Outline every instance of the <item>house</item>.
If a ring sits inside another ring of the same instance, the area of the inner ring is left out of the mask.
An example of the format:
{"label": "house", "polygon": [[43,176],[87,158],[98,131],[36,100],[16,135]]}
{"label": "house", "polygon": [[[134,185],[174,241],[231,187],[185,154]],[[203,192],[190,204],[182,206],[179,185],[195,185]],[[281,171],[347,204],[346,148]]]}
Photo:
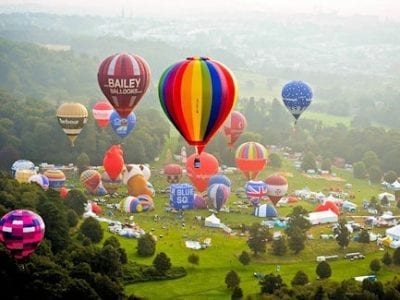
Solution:
{"label": "house", "polygon": [[317,212],[312,212],[308,214],[308,217],[306,217],[312,225],[322,224],[329,223],[334,223],[338,222],[338,215],[336,214],[331,210],[327,210],[323,211]]}

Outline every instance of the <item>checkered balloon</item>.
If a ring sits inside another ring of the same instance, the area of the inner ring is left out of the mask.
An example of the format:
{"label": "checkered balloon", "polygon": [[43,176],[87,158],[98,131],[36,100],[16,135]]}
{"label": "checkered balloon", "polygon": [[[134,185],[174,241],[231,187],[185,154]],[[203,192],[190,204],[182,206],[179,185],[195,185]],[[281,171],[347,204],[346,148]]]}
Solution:
{"label": "checkered balloon", "polygon": [[34,252],[44,238],[45,229],[45,225],[41,217],[37,214],[29,210],[21,209],[11,211],[2,217],[0,221],[0,240],[11,253],[15,259],[22,259]]}

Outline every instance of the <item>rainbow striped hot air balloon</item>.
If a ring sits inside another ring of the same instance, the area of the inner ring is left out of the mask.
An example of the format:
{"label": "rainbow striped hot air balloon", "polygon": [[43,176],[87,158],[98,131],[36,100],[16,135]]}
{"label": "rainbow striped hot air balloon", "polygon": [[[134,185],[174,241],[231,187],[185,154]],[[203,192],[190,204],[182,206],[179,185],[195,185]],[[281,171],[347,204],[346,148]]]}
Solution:
{"label": "rainbow striped hot air balloon", "polygon": [[237,149],[235,155],[235,159],[237,167],[241,170],[247,179],[248,180],[254,180],[257,176],[260,171],[265,167],[267,163],[268,155],[266,148],[262,145],[256,142],[247,142],[240,145]]}
{"label": "rainbow striped hot air balloon", "polygon": [[219,62],[208,58],[200,57],[190,57],[183,61],[176,63],[165,70],[160,79],[158,89],[160,102],[165,114],[188,143],[196,148],[196,152],[200,154],[211,139],[222,125],[232,110],[236,101],[237,95],[237,86],[233,75],[229,69]]}

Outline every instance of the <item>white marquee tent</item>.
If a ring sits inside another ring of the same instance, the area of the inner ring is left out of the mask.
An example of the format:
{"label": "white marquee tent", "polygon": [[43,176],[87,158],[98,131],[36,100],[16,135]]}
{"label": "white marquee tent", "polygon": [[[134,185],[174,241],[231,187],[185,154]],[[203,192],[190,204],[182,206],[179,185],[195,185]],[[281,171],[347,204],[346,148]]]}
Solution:
{"label": "white marquee tent", "polygon": [[397,226],[394,226],[390,228],[386,229],[386,235],[391,237],[394,240],[400,240],[400,225],[395,225]]}
{"label": "white marquee tent", "polygon": [[312,212],[308,214],[308,218],[307,218],[312,225],[322,224],[329,223],[333,223],[338,222],[338,215],[336,215],[333,211],[329,209],[329,210],[317,212]]}

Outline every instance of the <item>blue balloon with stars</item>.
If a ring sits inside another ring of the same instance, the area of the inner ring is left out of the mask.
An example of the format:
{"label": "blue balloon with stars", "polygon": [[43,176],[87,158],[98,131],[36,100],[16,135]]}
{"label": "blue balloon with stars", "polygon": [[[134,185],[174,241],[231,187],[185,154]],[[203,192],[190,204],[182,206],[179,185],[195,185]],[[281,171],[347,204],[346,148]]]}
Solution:
{"label": "blue balloon with stars", "polygon": [[313,96],[313,92],[308,84],[302,81],[291,81],[284,85],[282,92],[282,98],[285,105],[289,111],[294,117],[297,121],[300,116],[307,108],[310,104]]}

